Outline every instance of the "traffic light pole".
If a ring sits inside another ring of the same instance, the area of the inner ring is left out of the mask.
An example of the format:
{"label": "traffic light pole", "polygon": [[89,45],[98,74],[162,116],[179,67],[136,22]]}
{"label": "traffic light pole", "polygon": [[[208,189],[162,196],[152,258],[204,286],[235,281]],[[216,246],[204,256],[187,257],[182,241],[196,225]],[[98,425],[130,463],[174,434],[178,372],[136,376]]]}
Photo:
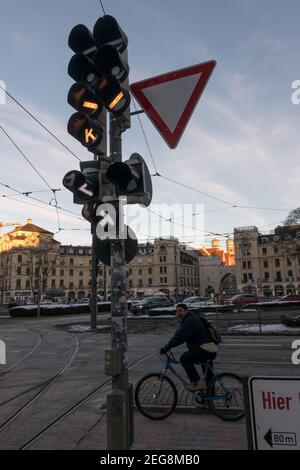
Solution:
{"label": "traffic light pole", "polygon": [[96,239],[97,239],[93,228],[92,243],[92,265],[91,288],[90,305],[91,315],[91,319],[90,326],[93,331],[97,328],[97,274],[98,274],[97,270],[97,266],[98,262],[96,254],[95,245]]}
{"label": "traffic light pole", "polygon": [[[133,439],[132,387],[130,390],[128,378],[127,337],[127,304],[126,291],[125,248],[124,239],[120,238],[120,228],[117,220],[117,238],[111,241],[111,352],[110,359],[112,374],[112,389],[107,398],[107,437],[108,449],[113,450],[125,450],[131,447]],[[120,120],[110,113],[110,153],[112,163],[122,162],[122,142],[121,135],[123,131]],[[118,220],[123,221],[124,217],[122,204],[117,201],[114,203]]]}

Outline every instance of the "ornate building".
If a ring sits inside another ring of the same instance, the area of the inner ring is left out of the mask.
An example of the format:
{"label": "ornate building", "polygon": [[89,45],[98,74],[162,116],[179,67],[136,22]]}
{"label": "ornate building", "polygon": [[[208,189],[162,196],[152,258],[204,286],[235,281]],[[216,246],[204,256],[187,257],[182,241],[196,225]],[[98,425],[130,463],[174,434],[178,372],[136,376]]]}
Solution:
{"label": "ornate building", "polygon": [[[25,225],[18,226],[12,231],[0,237],[0,303],[8,303],[13,300],[28,301],[33,300],[38,294],[42,299],[57,297],[65,297],[71,299],[86,298],[90,296],[91,262],[92,249],[88,246],[70,246],[62,245],[53,238],[54,234],[35,225],[30,218]],[[195,295],[200,294],[199,252],[187,248],[176,239],[172,237],[168,239],[157,239],[154,243],[140,244],[137,256],[127,265],[128,289],[131,294],[139,296],[150,295],[163,291],[172,295],[180,294]],[[98,276],[98,295],[110,294],[110,283],[111,269],[99,263]]]}
{"label": "ornate building", "polygon": [[257,227],[253,226],[239,228],[235,228],[234,233],[234,240],[236,256],[236,268],[238,288],[245,292],[257,292],[258,294],[279,296],[291,293],[300,293],[300,225],[277,226],[274,231],[264,234],[259,232]]}

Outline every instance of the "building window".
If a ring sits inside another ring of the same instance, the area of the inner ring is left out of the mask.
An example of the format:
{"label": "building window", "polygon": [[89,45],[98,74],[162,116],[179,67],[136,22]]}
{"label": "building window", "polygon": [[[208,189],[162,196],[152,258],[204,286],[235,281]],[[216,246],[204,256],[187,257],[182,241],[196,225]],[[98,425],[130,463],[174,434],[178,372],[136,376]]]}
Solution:
{"label": "building window", "polygon": [[21,267],[17,267],[17,275],[21,275]]}
{"label": "building window", "polygon": [[82,288],[83,286],[83,280],[79,280],[79,287]]}
{"label": "building window", "polygon": [[22,255],[18,255],[18,263],[22,263]]}
{"label": "building window", "polygon": [[282,280],[281,272],[276,272],[276,281],[277,281],[281,282]]}
{"label": "building window", "polygon": [[69,289],[73,289],[74,288],[74,284],[75,283],[71,282],[69,284]]}
{"label": "building window", "polygon": [[129,275],[132,276],[133,272],[132,268],[129,268]]}
{"label": "building window", "polygon": [[64,280],[62,278],[60,281],[60,288],[63,288],[64,284]]}
{"label": "building window", "polygon": [[72,258],[70,258],[70,265],[74,265],[74,259]]}
{"label": "building window", "polygon": [[166,248],[163,244],[160,248],[160,253],[165,253],[166,252]]}
{"label": "building window", "polygon": [[288,277],[292,279],[290,280],[293,280],[293,271],[288,271]]}
{"label": "building window", "polygon": [[152,275],[152,268],[148,268],[148,274],[151,275]]}
{"label": "building window", "polygon": [[26,271],[26,275],[29,276],[30,276],[30,268],[27,268]]}
{"label": "building window", "polygon": [[243,261],[242,264],[242,268],[245,269],[247,268],[247,264],[246,261]]}
{"label": "building window", "polygon": [[16,288],[19,289],[21,288],[21,279],[17,279],[16,282]]}
{"label": "building window", "polygon": [[149,278],[148,282],[149,286],[152,286],[152,278]]}
{"label": "building window", "polygon": [[70,276],[74,276],[74,269],[70,269]]}
{"label": "building window", "polygon": [[56,283],[55,279],[52,279],[52,282],[51,287],[54,288],[55,288],[56,284]]}
{"label": "building window", "polygon": [[83,277],[83,272],[81,269],[79,272],[79,276],[82,277]]}
{"label": "building window", "polygon": [[56,269],[52,269],[52,276],[55,276],[56,274]]}
{"label": "building window", "polygon": [[29,289],[30,287],[30,281],[28,280],[26,280],[26,289]]}
{"label": "building window", "polygon": [[160,280],[160,284],[163,284],[163,278],[161,276]]}
{"label": "building window", "polygon": [[267,249],[265,246],[262,250],[263,255],[267,255]]}
{"label": "building window", "polygon": [[269,272],[265,272],[264,274],[264,278],[265,280],[269,280]]}
{"label": "building window", "polygon": [[167,257],[165,256],[163,256],[163,262],[167,262]]}
{"label": "building window", "polygon": [[167,284],[168,283],[167,278],[166,276],[164,279],[164,283]]}
{"label": "building window", "polygon": [[268,268],[268,261],[264,261],[264,268]]}
{"label": "building window", "polygon": [[278,253],[278,251],[279,251],[277,246],[275,246],[274,249],[274,253]]}
{"label": "building window", "polygon": [[248,273],[248,277],[250,281],[251,279],[252,281],[253,277],[252,273]]}
{"label": "building window", "polygon": [[247,274],[245,273],[243,273],[243,282],[246,283],[247,283],[248,279]]}
{"label": "building window", "polygon": [[275,261],[275,267],[280,267],[280,259],[276,258]]}
{"label": "building window", "polygon": [[163,271],[166,275],[167,273],[167,268],[168,267],[164,266],[164,271]]}
{"label": "building window", "polygon": [[250,269],[251,269],[251,261],[248,261],[247,264],[247,268]]}
{"label": "building window", "polygon": [[141,279],[138,280],[138,285],[139,287],[143,287],[143,280]]}
{"label": "building window", "polygon": [[64,274],[64,270],[60,270],[60,276],[62,276],[63,278]]}
{"label": "building window", "polygon": [[287,266],[292,266],[291,259],[289,258],[287,258]]}
{"label": "building window", "polygon": [[141,276],[143,274],[142,269],[139,269],[138,271],[138,275]]}
{"label": "building window", "polygon": [[161,265],[160,270],[160,274],[164,273],[163,272],[163,267]]}

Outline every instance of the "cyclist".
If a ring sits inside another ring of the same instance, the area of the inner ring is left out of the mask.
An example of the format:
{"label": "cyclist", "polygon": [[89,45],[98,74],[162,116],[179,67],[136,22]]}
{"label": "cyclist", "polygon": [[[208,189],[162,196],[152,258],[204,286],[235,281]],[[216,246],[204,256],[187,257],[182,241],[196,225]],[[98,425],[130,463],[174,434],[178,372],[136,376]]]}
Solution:
{"label": "cyclist", "polygon": [[217,345],[213,343],[207,328],[205,325],[197,315],[189,312],[187,305],[182,303],[177,305],[176,310],[176,314],[181,324],[181,325],[167,344],[160,351],[161,354],[166,354],[169,349],[179,346],[185,342],[189,350],[180,356],[180,361],[188,376],[191,384],[186,386],[186,389],[192,392],[200,390],[205,390],[207,385],[213,377],[212,373],[208,368],[205,385],[203,378],[201,379],[194,364],[200,362],[209,362],[212,368],[213,364],[212,362],[216,357],[217,349]]}

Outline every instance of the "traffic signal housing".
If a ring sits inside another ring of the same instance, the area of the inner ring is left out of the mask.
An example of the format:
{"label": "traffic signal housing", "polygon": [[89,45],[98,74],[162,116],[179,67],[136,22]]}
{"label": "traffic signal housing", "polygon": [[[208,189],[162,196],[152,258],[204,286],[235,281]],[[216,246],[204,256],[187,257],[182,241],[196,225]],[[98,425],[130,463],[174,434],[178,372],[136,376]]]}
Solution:
{"label": "traffic signal housing", "polygon": [[68,96],[68,103],[78,112],[71,116],[68,125],[68,132],[90,151],[98,155],[107,154],[106,135],[106,110],[120,118],[123,130],[130,128],[130,116],[129,67],[127,61],[127,50],[128,40],[126,35],[119,25],[116,19],[109,15],[104,15],[95,23],[93,34],[85,25],[77,25],[70,32],[68,43],[70,48],[75,52],[68,65],[68,74],[76,83],[71,86]]}
{"label": "traffic signal housing", "polygon": [[88,201],[94,201],[98,200],[100,192],[100,162],[97,160],[91,160],[93,161],[80,162],[80,167],[81,171],[73,170],[69,171],[63,178],[63,184],[67,189],[73,193],[73,202],[76,204],[84,204]]}
{"label": "traffic signal housing", "polygon": [[106,173],[106,177],[115,187],[116,196],[127,196],[127,204],[133,204],[137,203],[146,207],[150,205],[152,198],[153,191],[151,178],[149,170],[143,158],[139,154],[135,153],[131,155],[130,159],[124,162],[117,162],[110,165]]}

